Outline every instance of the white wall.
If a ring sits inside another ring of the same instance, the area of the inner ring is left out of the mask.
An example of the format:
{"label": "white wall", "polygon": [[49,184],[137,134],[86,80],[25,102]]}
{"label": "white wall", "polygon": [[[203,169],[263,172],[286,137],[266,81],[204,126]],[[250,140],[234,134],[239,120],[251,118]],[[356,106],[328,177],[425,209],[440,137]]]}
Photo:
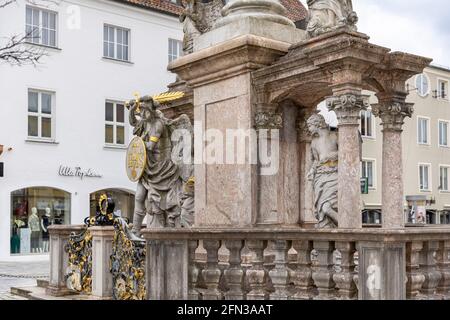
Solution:
{"label": "white wall", "polygon": [[[174,81],[175,76],[166,71],[168,60],[168,38],[182,40],[182,27],[177,17],[159,14],[151,11],[101,0],[65,0],[54,10],[58,12],[58,49],[47,49],[49,56],[44,58],[41,65],[35,68],[31,66],[15,67],[0,63],[0,144],[13,150],[0,156],[0,161],[5,163],[5,177],[0,178],[0,260],[23,259],[31,257],[10,257],[10,192],[21,188],[36,186],[48,186],[62,189],[72,194],[72,224],[79,224],[89,213],[89,194],[100,189],[109,188],[120,188],[132,191],[136,186],[127,180],[125,169],[125,150],[104,148],[104,104],[106,99],[124,101],[132,98],[136,90],[143,95],[167,91],[166,85]],[[27,93],[29,88],[50,90],[56,93],[55,114],[56,144],[27,142]],[[131,64],[103,59],[103,23],[124,27],[131,30]],[[0,25],[1,35],[23,33],[25,29],[25,0],[20,0],[15,4],[0,10]],[[93,169],[102,174],[102,178],[89,178],[59,177],[58,170],[60,165],[75,166]],[[67,9],[74,4],[80,9],[80,29],[70,29],[67,25],[68,18]],[[132,134],[128,126],[128,141]]]}

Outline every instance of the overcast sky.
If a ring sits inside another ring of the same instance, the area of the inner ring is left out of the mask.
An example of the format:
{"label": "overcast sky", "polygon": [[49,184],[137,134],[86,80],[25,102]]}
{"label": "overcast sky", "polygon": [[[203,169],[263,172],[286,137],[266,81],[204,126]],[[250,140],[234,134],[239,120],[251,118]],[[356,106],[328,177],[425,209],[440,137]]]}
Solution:
{"label": "overcast sky", "polygon": [[[414,54],[426,56],[434,59],[433,63],[450,67],[450,2],[447,0],[353,0],[354,8],[359,17],[358,30],[370,36],[372,43],[388,47],[395,51],[403,51]],[[306,5],[306,0],[300,1]]]}

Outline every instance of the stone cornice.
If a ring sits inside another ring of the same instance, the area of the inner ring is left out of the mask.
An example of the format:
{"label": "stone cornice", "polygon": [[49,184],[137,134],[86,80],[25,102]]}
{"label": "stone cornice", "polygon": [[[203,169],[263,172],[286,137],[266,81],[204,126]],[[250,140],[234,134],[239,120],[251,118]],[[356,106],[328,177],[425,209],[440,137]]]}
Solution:
{"label": "stone cornice", "polygon": [[204,49],[182,57],[170,63],[168,69],[177,74],[192,88],[216,81],[231,77],[258,69],[271,64],[278,58],[286,53],[290,45],[287,43],[268,39],[251,35],[244,35],[209,48]]}

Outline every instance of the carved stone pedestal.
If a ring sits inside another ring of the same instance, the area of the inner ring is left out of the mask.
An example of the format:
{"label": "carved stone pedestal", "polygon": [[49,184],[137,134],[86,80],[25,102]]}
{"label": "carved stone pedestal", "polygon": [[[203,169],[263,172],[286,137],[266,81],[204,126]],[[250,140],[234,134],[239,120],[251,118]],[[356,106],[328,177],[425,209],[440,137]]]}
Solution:
{"label": "carved stone pedestal", "polygon": [[112,242],[114,234],[114,227],[91,227],[90,230],[93,238],[92,239],[92,296],[103,299],[112,299],[112,291],[113,283],[112,274],[110,271],[110,259],[112,252]]}

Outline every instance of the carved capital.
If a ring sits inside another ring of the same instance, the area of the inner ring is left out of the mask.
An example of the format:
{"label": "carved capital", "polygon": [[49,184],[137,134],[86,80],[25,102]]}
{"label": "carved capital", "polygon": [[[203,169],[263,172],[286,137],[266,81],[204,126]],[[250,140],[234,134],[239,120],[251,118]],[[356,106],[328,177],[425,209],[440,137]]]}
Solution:
{"label": "carved capital", "polygon": [[327,99],[327,106],[330,111],[335,111],[338,119],[339,125],[359,125],[360,118],[360,114],[362,110],[366,110],[369,106],[368,100],[368,96],[363,95],[351,94],[345,94],[338,96],[334,96]]}
{"label": "carved capital", "polygon": [[255,126],[257,130],[262,129],[281,129],[283,126],[283,122],[282,115],[278,113],[266,112],[258,112],[255,116]]}
{"label": "carved capital", "polygon": [[387,101],[389,102],[382,102],[378,104],[372,106],[372,112],[375,116],[380,118],[382,120],[383,130],[402,131],[403,124],[406,117],[410,117],[411,118],[414,111],[413,106],[415,104],[403,102]]}
{"label": "carved capital", "polygon": [[308,128],[307,124],[307,120],[317,111],[314,109],[303,109],[298,117],[296,122],[296,126],[298,134],[298,138],[299,142],[310,142],[312,139],[312,135]]}

